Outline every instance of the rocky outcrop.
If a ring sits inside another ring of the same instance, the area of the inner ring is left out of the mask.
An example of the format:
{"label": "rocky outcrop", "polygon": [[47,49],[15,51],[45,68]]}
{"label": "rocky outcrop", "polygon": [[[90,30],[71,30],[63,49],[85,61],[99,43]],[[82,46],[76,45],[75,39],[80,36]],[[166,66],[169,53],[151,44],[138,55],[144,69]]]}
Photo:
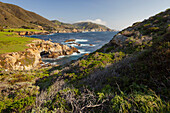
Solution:
{"label": "rocky outcrop", "polygon": [[64,42],[73,42],[77,40],[74,39],[69,39]]}
{"label": "rocky outcrop", "polygon": [[170,31],[170,18],[169,13],[170,15],[170,9],[169,9],[164,12],[161,12],[161,13],[141,22],[137,22],[135,23],[131,26],[121,31],[113,37],[113,39],[108,43],[100,49],[96,51],[102,52],[106,52],[106,53],[110,52],[114,52],[119,50],[126,52],[128,51],[131,55],[131,52],[136,51],[142,51],[147,48],[151,47],[153,43],[153,41],[158,40],[155,38],[160,38],[167,33],[169,33]]}
{"label": "rocky outcrop", "polygon": [[16,34],[21,36],[30,35],[47,35],[52,33],[54,32],[42,31],[34,31],[36,32],[30,31],[14,31],[15,34],[16,32]]}
{"label": "rocky outcrop", "polygon": [[22,52],[14,52],[5,54],[1,54],[0,57],[0,67],[2,68],[16,70],[28,70],[38,68],[41,66],[42,62],[41,58],[57,58],[58,56],[65,55],[70,55],[74,53],[75,52],[79,53],[78,49],[74,47],[70,47],[66,45],[63,45],[58,43],[54,43],[50,41],[38,40],[34,40],[33,42],[27,45],[29,48]]}

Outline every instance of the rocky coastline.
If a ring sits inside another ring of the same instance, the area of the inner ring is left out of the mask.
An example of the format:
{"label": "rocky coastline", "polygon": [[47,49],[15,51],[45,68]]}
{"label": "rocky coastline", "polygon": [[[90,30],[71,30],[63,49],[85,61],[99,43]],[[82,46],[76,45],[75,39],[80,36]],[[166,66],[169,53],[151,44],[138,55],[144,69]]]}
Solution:
{"label": "rocky coastline", "polygon": [[40,68],[43,66],[43,62],[42,62],[41,58],[57,58],[59,56],[66,55],[70,55],[74,53],[75,52],[79,53],[78,49],[74,47],[65,45],[58,43],[54,43],[49,40],[50,41],[47,41],[38,39],[33,41],[32,42],[32,43],[26,45],[29,47],[29,48],[24,51],[20,52],[15,52],[3,54],[0,55],[0,67],[3,68],[11,70],[28,70]]}
{"label": "rocky coastline", "polygon": [[[66,29],[64,30],[50,31],[42,31],[44,30],[40,31],[34,31],[36,32],[32,31],[14,31],[15,35],[16,34],[21,36],[25,36],[38,35],[49,35],[55,33],[77,33],[92,32],[106,32],[106,31],[110,32],[115,30],[102,30],[94,29],[88,30],[76,29],[70,30],[72,29]],[[7,31],[9,32],[13,32],[13,31]]]}

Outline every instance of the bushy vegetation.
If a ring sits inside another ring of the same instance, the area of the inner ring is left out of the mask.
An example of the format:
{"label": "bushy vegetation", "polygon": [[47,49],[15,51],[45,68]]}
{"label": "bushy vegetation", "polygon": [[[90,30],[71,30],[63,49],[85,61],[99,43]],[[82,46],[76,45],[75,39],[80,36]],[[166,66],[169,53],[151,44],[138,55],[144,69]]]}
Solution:
{"label": "bushy vegetation", "polygon": [[37,79],[41,79],[49,76],[49,72],[48,69],[44,69],[31,71],[14,71],[8,72],[3,69],[2,68],[0,79],[1,83],[0,92],[1,90],[0,99],[0,112],[23,112],[29,110],[35,105],[36,97],[39,93],[39,87],[38,87],[34,85]]}
{"label": "bushy vegetation", "polygon": [[[127,38],[124,43],[119,44],[111,41],[110,43],[105,45],[99,52],[95,52],[81,58],[76,61],[70,63],[63,66],[25,72],[22,71],[8,72],[2,69],[0,73],[0,87],[1,92],[0,99],[0,112],[50,112],[48,113],[56,112],[73,112],[77,113],[88,112],[99,112],[110,113],[115,112],[126,113],[130,112],[149,113],[166,113],[170,112],[170,79],[169,75],[170,63],[169,57],[170,51],[170,45],[169,40],[170,34],[167,30],[169,24],[166,24],[167,14],[164,12],[156,16],[142,22],[137,23],[130,27],[131,31],[128,31],[128,28],[121,32]],[[169,15],[170,10],[166,10]],[[1,86],[2,82],[4,86]]]}

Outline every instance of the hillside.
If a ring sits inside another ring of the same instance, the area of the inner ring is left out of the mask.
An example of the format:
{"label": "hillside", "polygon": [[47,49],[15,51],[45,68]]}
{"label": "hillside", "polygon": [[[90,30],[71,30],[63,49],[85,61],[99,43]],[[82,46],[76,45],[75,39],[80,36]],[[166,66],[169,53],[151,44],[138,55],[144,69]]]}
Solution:
{"label": "hillside", "polygon": [[11,4],[4,3],[0,2],[0,26],[2,26],[6,28],[18,28],[33,29],[37,29],[41,30],[42,29],[50,31],[52,30],[58,32],[81,32],[84,30],[88,30],[90,31],[92,29],[98,29],[102,31],[106,31],[109,30],[110,32],[110,29],[104,26],[93,23],[85,22],[84,26],[80,23],[73,24],[69,24],[61,22],[60,22],[57,20],[50,21],[47,19],[33,12],[28,11],[18,6]]}
{"label": "hillside", "polygon": [[38,26],[42,26],[45,30],[54,29],[56,28],[55,24],[52,23],[52,22],[37,14],[36,13],[25,10],[22,8],[18,6],[10,4],[0,2],[0,17],[1,23],[0,21],[0,26],[5,26],[15,28],[23,27],[24,29],[24,27],[29,28],[37,28],[38,30]]}
{"label": "hillside", "polygon": [[0,111],[3,112],[61,112],[82,113],[86,112],[121,113],[131,113],[135,112],[144,113],[166,113],[170,112],[170,75],[169,77],[170,63],[170,9],[167,10],[149,18],[141,22],[134,23],[133,25],[121,31],[116,35],[114,36],[112,40],[101,48],[87,56],[84,56],[76,61],[73,61],[65,65],[46,68],[38,70],[26,71],[14,71],[8,72],[1,68],[0,77],[0,88],[1,92],[0,99]]}
{"label": "hillside", "polygon": [[105,31],[109,31],[111,29],[107,27],[106,26],[94,23],[90,22],[80,22],[78,23],[74,23],[73,25],[78,27],[82,29],[87,29],[88,30],[93,29],[97,29],[103,31],[101,30]]}
{"label": "hillside", "polygon": [[73,29],[77,29],[77,27],[73,25],[68,23],[64,23],[57,20],[53,20],[50,22],[52,22],[57,26],[56,31],[58,32],[62,32],[66,31],[67,32],[72,32]]}
{"label": "hillside", "polygon": [[[61,22],[57,20],[53,20],[51,21],[57,25],[57,30],[60,31],[64,31],[65,29],[66,32],[70,32],[73,30],[77,30],[77,32],[81,32],[88,31],[86,32],[91,31],[111,31],[111,29],[103,25],[98,24],[90,22],[82,22],[71,24]],[[71,31],[69,31],[70,29]]]}
{"label": "hillside", "polygon": [[73,25],[68,23],[64,23],[57,20],[52,20],[52,22],[56,24],[59,28],[72,29],[76,28],[77,27]]}

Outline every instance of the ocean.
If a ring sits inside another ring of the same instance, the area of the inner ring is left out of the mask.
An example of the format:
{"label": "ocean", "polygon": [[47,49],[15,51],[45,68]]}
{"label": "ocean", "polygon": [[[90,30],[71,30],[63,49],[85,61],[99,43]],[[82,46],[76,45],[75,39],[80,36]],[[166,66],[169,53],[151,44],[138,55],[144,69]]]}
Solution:
{"label": "ocean", "polygon": [[[71,55],[63,56],[59,56],[59,57],[54,59],[50,58],[44,58],[42,59],[44,63],[50,63],[56,65],[56,64],[61,65],[67,63],[68,63],[73,60],[76,60],[85,54],[88,53],[94,52],[96,50],[100,48],[105,44],[109,42],[117,32],[86,32],[84,33],[57,33],[49,35],[35,35],[30,37],[32,37],[41,39],[46,40],[47,40],[51,39],[53,43],[54,42],[55,42],[63,44],[67,44],[67,45],[76,47],[79,51],[81,53],[74,53]],[[66,39],[67,40],[69,39],[75,39],[75,41],[73,42],[67,42],[65,43]],[[73,44],[73,43],[77,43],[78,44]]]}

